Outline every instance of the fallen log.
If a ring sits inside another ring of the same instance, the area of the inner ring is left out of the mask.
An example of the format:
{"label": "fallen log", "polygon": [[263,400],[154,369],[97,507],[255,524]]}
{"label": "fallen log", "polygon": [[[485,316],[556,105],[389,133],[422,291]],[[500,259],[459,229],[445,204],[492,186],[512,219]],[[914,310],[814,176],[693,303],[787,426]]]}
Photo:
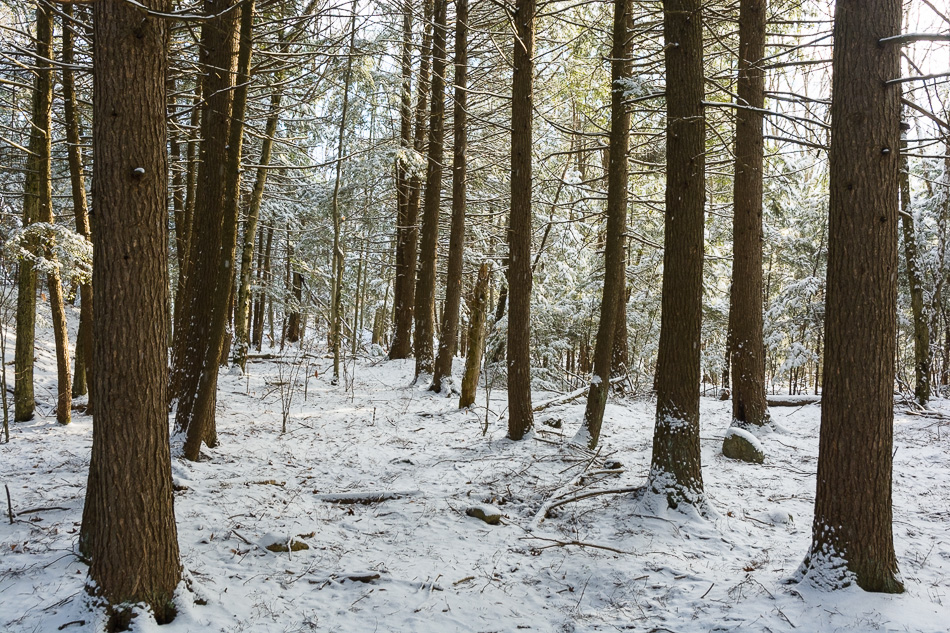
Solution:
{"label": "fallen log", "polygon": [[820,404],[821,399],[821,395],[769,395],[767,398],[767,403],[769,407],[797,407],[812,404]]}
{"label": "fallen log", "polygon": [[327,494],[315,494],[316,498],[329,503],[348,504],[369,504],[421,495],[421,491],[416,490],[414,491],[381,491],[359,492]]}

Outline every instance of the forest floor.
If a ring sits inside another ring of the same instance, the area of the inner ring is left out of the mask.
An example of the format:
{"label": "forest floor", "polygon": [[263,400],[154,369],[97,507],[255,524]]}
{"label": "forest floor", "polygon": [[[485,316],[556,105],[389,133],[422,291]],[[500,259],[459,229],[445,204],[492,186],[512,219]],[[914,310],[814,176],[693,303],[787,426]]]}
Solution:
{"label": "forest floor", "polygon": [[[828,593],[807,585],[789,584],[810,543],[820,409],[815,405],[773,410],[774,427],[759,433],[767,455],[764,466],[724,459],[719,448],[729,421],[729,403],[702,399],[702,454],[706,492],[717,514],[709,519],[655,507],[633,493],[597,495],[559,507],[546,519],[544,509],[556,498],[585,492],[642,486],[649,468],[654,402],[613,400],[608,404],[601,449],[595,454],[570,443],[583,412],[584,399],[538,413],[536,431],[520,443],[505,439],[505,391],[492,390],[485,435],[485,393],[481,390],[475,410],[458,411],[456,397],[446,398],[412,385],[412,362],[369,359],[348,363],[343,385],[330,385],[327,359],[289,351],[283,358],[250,362],[247,376],[222,373],[218,401],[218,444],[198,464],[172,457],[178,536],[190,590],[179,590],[175,621],[160,627],[144,615],[133,620],[134,632],[409,632],[496,631],[787,632],[876,631],[946,633],[950,618],[950,401],[935,401],[936,418],[897,412],[895,421],[894,536],[906,594],[872,595],[855,588]],[[103,615],[89,608],[83,588],[88,568],[75,555],[92,435],[91,418],[78,414],[67,428],[57,425],[53,416],[55,377],[51,336],[39,340],[39,414],[32,422],[11,424],[11,443],[0,446],[3,483],[9,486],[15,522],[0,521],[0,632],[100,632]],[[403,497],[367,504],[340,504],[319,495],[402,492]],[[487,502],[502,510],[501,524],[492,526],[465,514],[468,507]],[[265,546],[294,539],[310,549],[273,553]],[[281,433],[283,407],[290,407],[286,433]],[[537,391],[536,404],[557,395]]]}

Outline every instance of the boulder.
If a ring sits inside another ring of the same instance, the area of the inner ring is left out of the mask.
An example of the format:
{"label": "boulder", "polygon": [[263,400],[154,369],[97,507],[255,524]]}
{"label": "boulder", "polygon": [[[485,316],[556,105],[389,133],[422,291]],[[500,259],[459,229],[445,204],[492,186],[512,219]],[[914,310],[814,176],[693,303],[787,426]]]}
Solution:
{"label": "boulder", "polygon": [[490,525],[495,525],[499,524],[502,516],[501,510],[493,505],[487,504],[480,504],[466,508],[466,515],[477,518]]}
{"label": "boulder", "polygon": [[756,437],[746,430],[736,427],[731,427],[727,430],[722,447],[722,453],[726,457],[751,463],[763,463],[765,458],[764,451],[761,444]]}

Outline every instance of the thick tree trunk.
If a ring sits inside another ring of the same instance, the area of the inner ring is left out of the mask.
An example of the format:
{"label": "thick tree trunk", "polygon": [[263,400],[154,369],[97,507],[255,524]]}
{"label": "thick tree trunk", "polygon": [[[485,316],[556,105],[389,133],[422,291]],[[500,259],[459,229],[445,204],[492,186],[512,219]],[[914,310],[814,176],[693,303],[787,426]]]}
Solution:
{"label": "thick tree trunk", "polygon": [[595,349],[593,375],[588,394],[583,423],[576,440],[594,450],[598,443],[609,389],[614,342],[620,305],[625,303],[625,271],[624,236],[626,224],[628,171],[627,166],[627,154],[629,142],[630,115],[624,104],[624,81],[631,73],[632,40],[629,36],[632,22],[629,0],[615,0],[611,65],[611,123],[608,166],[607,217],[605,252],[605,273],[599,323]]}
{"label": "thick tree trunk", "polygon": [[699,426],[699,405],[704,235],[704,143],[702,3],[698,0],[664,0],[664,9],[667,121],[667,173],[661,327],[656,372],[657,407],[649,487],[658,494],[665,495],[670,506],[675,508],[681,503],[699,505],[703,503]]}
{"label": "thick tree trunk", "polygon": [[417,233],[413,221],[410,225],[408,216],[409,206],[409,174],[406,166],[412,151],[411,62],[411,10],[407,0],[403,15],[403,36],[401,65],[402,75],[400,117],[400,147],[402,154],[396,161],[397,214],[394,295],[394,333],[389,358],[396,359],[409,357],[411,350],[412,299],[414,275],[409,275],[410,262],[415,266]]}
{"label": "thick tree trunk", "polygon": [[429,125],[429,141],[424,202],[419,253],[419,268],[414,300],[414,333],[415,375],[433,374],[433,348],[436,272],[440,207],[441,198],[444,146],[444,131],[447,0],[434,0],[434,32],[432,53],[431,106]]}
{"label": "thick tree trunk", "polygon": [[442,378],[452,376],[452,364],[456,351],[459,326],[459,316],[462,286],[463,253],[465,238],[467,167],[466,159],[467,145],[467,74],[468,0],[456,0],[455,62],[455,102],[453,116],[454,135],[452,177],[452,212],[446,282],[445,299],[439,348],[433,371],[433,378],[429,389],[437,392],[442,390]]}
{"label": "thick tree trunk", "polygon": [[488,291],[490,276],[490,267],[488,263],[483,263],[480,268],[469,307],[470,321],[468,331],[465,370],[463,378],[459,403],[459,408],[464,408],[474,404],[484,348],[485,330],[488,307]]}
{"label": "thick tree trunk", "polygon": [[900,88],[884,82],[899,76],[899,45],[878,43],[880,39],[901,33],[901,2],[897,0],[837,0],[835,14],[831,118],[829,238],[825,332],[825,355],[821,425],[812,544],[801,571],[823,587],[834,588],[854,583],[867,591],[902,592],[892,538],[892,440],[896,329]]}
{"label": "thick tree trunk", "polygon": [[511,165],[511,204],[508,237],[509,249],[508,279],[509,293],[507,351],[509,420],[508,435],[513,440],[521,440],[533,425],[533,413],[531,403],[530,338],[530,303],[532,286],[531,263],[532,213],[532,140],[534,47],[536,0],[516,0],[515,11],[513,18],[515,28],[512,106]]}
{"label": "thick tree trunk", "polygon": [[730,313],[732,336],[729,353],[732,369],[733,423],[761,426],[770,421],[765,396],[765,353],[763,333],[762,256],[763,138],[763,120],[765,72],[760,62],[765,56],[767,0],[741,0],[739,22],[739,70],[737,87],[738,105],[749,107],[736,110],[736,153],[734,191],[734,215],[733,228],[734,250]]}
{"label": "thick tree trunk", "polygon": [[[417,225],[421,190],[421,178],[414,173],[409,175],[406,186],[405,213],[399,224],[403,231],[400,242],[403,257],[397,261],[397,276],[394,290],[393,339],[389,354],[390,359],[408,358],[412,352],[412,336],[415,296],[418,239],[419,233]],[[413,150],[416,155],[421,155],[425,149],[427,127],[425,114],[427,109],[430,80],[432,33],[431,26],[432,0],[422,0],[424,9],[423,35],[419,73],[417,84],[417,101],[415,111],[415,131],[413,141]],[[404,90],[406,87],[406,68],[404,51]],[[405,134],[406,121],[402,119],[402,133]],[[409,28],[411,23],[406,19],[404,29]],[[405,117],[405,100],[401,116]]]}
{"label": "thick tree trunk", "polygon": [[[232,289],[232,276],[236,243],[243,121],[249,79],[254,3],[250,0],[238,11],[226,12],[204,23],[202,35],[203,51],[208,67],[214,69],[207,75],[204,91],[208,97],[202,119],[202,160],[200,166],[194,231],[202,241],[192,240],[190,265],[186,281],[191,315],[186,319],[185,346],[177,358],[182,370],[175,427],[187,433],[183,454],[188,460],[197,461],[202,440],[210,446],[216,445],[215,419],[214,415],[218,372],[227,323],[227,311]],[[222,12],[233,0],[206,0],[206,11],[209,15]],[[222,97],[221,92],[231,93],[233,88],[233,101]],[[227,131],[220,140],[214,134]],[[233,55],[240,40],[238,56]]]}
{"label": "thick tree trunk", "polygon": [[302,321],[301,314],[302,292],[302,285],[303,277],[301,273],[294,271],[291,276],[291,299],[293,303],[293,308],[288,318],[287,337],[288,342],[293,343],[299,342],[302,337]]}
{"label": "thick tree trunk", "polygon": [[906,154],[906,139],[902,137],[899,179],[900,204],[901,210],[900,218],[904,244],[904,252],[909,284],[914,325],[915,363],[915,397],[919,404],[926,405],[930,398],[930,382],[931,362],[929,318],[924,305],[924,291],[920,263],[918,257],[915,224],[912,212],[909,166]]}
{"label": "thick tree trunk", "polygon": [[[96,412],[90,468],[79,547],[90,560],[89,575],[95,591],[116,608],[110,628],[128,613],[129,604],[145,602],[161,623],[174,617],[172,598],[181,576],[174,511],[167,411],[167,329],[168,297],[166,109],[165,82],[168,21],[150,16],[123,0],[98,0],[94,5],[95,22],[94,113],[94,171],[93,206],[96,212],[94,279],[95,292],[94,397],[101,405]],[[166,13],[173,10],[168,0],[143,0],[149,9]]]}

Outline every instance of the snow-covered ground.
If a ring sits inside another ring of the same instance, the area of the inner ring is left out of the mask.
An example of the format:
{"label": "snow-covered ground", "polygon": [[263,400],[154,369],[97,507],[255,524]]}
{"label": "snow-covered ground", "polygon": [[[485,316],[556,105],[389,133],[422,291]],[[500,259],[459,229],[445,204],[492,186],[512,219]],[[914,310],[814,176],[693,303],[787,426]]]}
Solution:
{"label": "snow-covered ground", "polygon": [[[161,628],[144,616],[133,620],[133,631],[324,632],[581,631],[703,632],[874,631],[947,633],[950,619],[950,402],[934,404],[949,417],[918,417],[898,412],[895,423],[894,536],[907,593],[896,596],[867,594],[855,588],[832,593],[788,583],[810,543],[819,407],[773,409],[775,429],[758,434],[767,455],[763,466],[724,459],[719,450],[729,419],[729,403],[702,400],[702,438],[705,487],[718,516],[709,520],[653,508],[630,493],[598,495],[561,506],[547,519],[543,512],[558,496],[642,485],[649,467],[654,404],[648,401],[609,402],[601,450],[594,454],[570,444],[583,411],[583,399],[539,413],[536,433],[517,443],[505,440],[505,391],[492,391],[486,435],[483,390],[474,411],[457,411],[456,402],[411,385],[412,362],[364,359],[347,365],[348,379],[339,387],[329,385],[328,359],[287,354],[303,362],[284,435],[280,382],[289,382],[290,366],[264,359],[250,363],[248,377],[222,373],[218,402],[219,448],[202,450],[208,459],[195,464],[174,457],[175,503],[182,560],[193,591],[179,593],[177,619]],[[91,441],[91,419],[78,414],[69,427],[58,427],[51,413],[55,384],[49,347],[39,353],[41,414],[33,422],[11,424],[11,443],[0,446],[3,483],[9,486],[14,512],[45,508],[0,521],[0,632],[99,632],[102,618],[84,600],[85,566],[75,554]],[[319,495],[373,491],[410,493],[398,498],[365,505],[332,503]],[[503,512],[501,524],[492,526],[465,514],[468,507],[485,502]],[[293,538],[310,549],[274,554],[264,546]],[[536,393],[536,403],[556,395]],[[561,420],[561,430],[543,423]]]}

